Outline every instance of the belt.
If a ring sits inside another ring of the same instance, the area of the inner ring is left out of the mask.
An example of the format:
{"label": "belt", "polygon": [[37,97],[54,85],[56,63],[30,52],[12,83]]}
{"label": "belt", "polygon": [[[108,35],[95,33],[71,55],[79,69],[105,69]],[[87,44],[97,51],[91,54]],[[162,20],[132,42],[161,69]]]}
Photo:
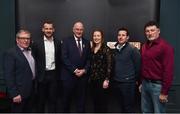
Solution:
{"label": "belt", "polygon": [[55,70],[47,70],[44,72],[48,73],[55,72]]}
{"label": "belt", "polygon": [[162,84],[162,81],[158,80],[155,80],[145,79],[146,82],[154,83],[158,84]]}

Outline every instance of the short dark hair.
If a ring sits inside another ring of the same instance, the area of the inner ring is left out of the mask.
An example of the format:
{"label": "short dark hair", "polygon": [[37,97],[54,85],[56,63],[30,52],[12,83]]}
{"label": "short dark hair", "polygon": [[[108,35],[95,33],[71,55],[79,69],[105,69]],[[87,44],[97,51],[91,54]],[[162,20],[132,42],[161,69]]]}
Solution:
{"label": "short dark hair", "polygon": [[42,25],[43,27],[45,23],[50,24],[52,24],[54,28],[54,24],[53,21],[47,19],[43,21]]}
{"label": "short dark hair", "polygon": [[159,22],[158,24],[157,22],[152,20],[152,21],[147,22],[144,27],[144,31],[146,28],[147,27],[152,26],[156,26],[157,28],[161,27],[159,26]]}
{"label": "short dark hair", "polygon": [[119,28],[117,32],[122,31],[126,31],[128,37],[129,35],[129,31],[126,27],[123,27]]}

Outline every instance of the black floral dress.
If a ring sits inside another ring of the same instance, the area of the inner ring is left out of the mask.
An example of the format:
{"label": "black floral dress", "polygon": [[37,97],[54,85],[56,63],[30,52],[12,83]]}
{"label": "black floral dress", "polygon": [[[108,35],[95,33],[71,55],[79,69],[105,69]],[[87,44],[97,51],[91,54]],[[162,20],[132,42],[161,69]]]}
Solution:
{"label": "black floral dress", "polygon": [[94,53],[92,50],[91,65],[91,70],[90,79],[91,81],[100,80],[104,81],[105,79],[109,79],[111,74],[111,58],[112,60],[111,53],[111,49],[105,45],[102,45],[100,49],[99,48],[98,52]]}

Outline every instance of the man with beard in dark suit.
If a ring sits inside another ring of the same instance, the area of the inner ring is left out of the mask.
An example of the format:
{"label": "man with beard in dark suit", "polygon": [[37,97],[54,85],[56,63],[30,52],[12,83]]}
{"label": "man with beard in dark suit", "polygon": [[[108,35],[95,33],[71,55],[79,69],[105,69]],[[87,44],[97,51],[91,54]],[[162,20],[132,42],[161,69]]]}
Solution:
{"label": "man with beard in dark suit", "polygon": [[42,37],[39,41],[35,42],[34,41],[32,45],[32,49],[33,51],[35,56],[35,60],[37,64],[37,73],[38,91],[38,101],[39,99],[38,108],[38,112],[45,112],[46,109],[45,108],[47,103],[47,111],[50,112],[57,112],[57,94],[58,80],[60,68],[59,65],[61,64],[60,61],[60,53],[61,55],[60,48],[61,48],[60,41],[58,41],[57,37],[56,39],[53,35],[55,31],[54,24],[50,21],[46,21],[43,23],[42,30],[43,35]]}

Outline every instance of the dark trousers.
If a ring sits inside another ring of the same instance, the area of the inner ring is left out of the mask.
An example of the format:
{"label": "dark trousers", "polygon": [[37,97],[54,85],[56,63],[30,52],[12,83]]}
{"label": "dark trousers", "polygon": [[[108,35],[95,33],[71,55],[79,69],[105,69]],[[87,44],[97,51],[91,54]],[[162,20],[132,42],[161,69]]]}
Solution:
{"label": "dark trousers", "polygon": [[86,77],[83,77],[79,78],[67,80],[64,80],[62,81],[63,85],[63,100],[62,98],[63,106],[63,112],[70,112],[70,109],[72,98],[75,98],[76,106],[76,112],[85,112],[85,101],[86,95],[87,83],[87,79]]}
{"label": "dark trousers", "polygon": [[18,113],[23,112],[27,112],[25,113],[33,112],[33,107],[32,100],[30,98],[26,98],[21,100],[23,101],[20,103],[14,103],[11,101],[12,102],[11,105],[11,112],[16,112],[16,113],[20,112]]}
{"label": "dark trousers", "polygon": [[37,105],[36,99],[37,101],[36,97],[35,88],[36,90],[35,86],[35,82],[34,80],[32,86],[33,84],[32,89],[32,90],[29,96],[30,97],[24,98],[22,98],[22,102],[20,103],[14,103],[12,100],[12,98],[10,102],[11,102],[11,112],[17,112],[15,113],[19,112],[23,112],[28,113],[36,112],[36,103]]}
{"label": "dark trousers", "polygon": [[55,112],[57,111],[56,107],[57,109],[57,90],[58,92],[57,87],[57,80],[56,73],[53,69],[53,71],[46,71],[45,73],[45,77],[43,81],[44,82],[39,82],[38,85],[38,101],[39,99],[38,108],[38,112],[46,112],[45,108],[47,105],[47,112]]}
{"label": "dark trousers", "polygon": [[107,94],[108,90],[108,87],[107,89],[103,89],[103,80],[97,80],[95,81],[91,81],[90,86],[91,91],[93,100],[94,108],[94,112],[98,113],[99,112],[104,113],[102,112],[107,112],[108,102],[107,103],[108,99],[107,97],[108,93]]}
{"label": "dark trousers", "polygon": [[113,94],[115,94],[115,96],[116,96],[118,100],[121,105],[121,109],[123,110],[120,110],[124,113],[130,113],[134,112],[135,96],[136,86],[135,82],[121,82],[113,81],[112,84],[113,90]]}

